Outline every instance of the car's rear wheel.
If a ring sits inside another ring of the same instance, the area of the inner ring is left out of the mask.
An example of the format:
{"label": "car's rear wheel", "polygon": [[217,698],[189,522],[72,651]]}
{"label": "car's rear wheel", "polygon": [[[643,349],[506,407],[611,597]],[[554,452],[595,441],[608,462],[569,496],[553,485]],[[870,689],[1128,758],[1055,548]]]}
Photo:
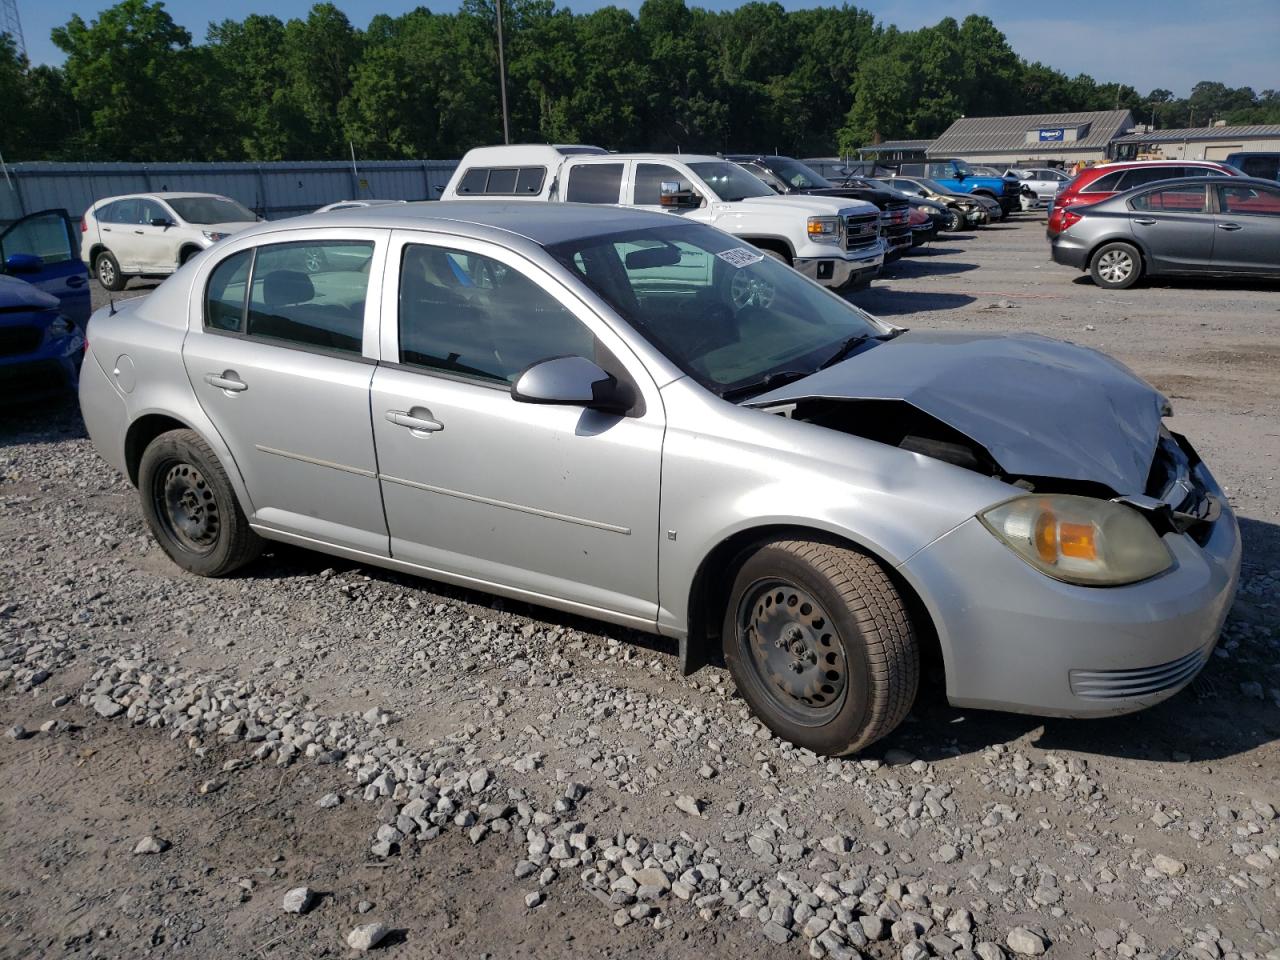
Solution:
{"label": "car's rear wheel", "polygon": [[100,284],[109,291],[118,291],[124,288],[127,279],[122,273],[118,262],[112,253],[108,251],[103,251],[98,254],[94,265],[95,273]]}
{"label": "car's rear wheel", "polygon": [[162,433],[145,449],[139,465],[138,485],[144,516],[158,543],[177,565],[200,576],[217,577],[231,572],[254,559],[261,550],[261,540],[249,526],[224,469],[209,446],[195,431],[183,429]]}
{"label": "car's rear wheel", "polygon": [[795,744],[829,756],[856,752],[887,735],[904,719],[916,696],[920,654],[906,607],[890,579],[875,560],[853,550],[830,543],[810,541],[774,541],[759,548],[744,561],[735,579],[722,630],[725,659],[742,696],[770,730]]}
{"label": "car's rear wheel", "polygon": [[1122,242],[1112,242],[1104,245],[1095,251],[1090,261],[1090,274],[1096,285],[1106,289],[1127,289],[1138,281],[1142,273],[1142,264],[1140,252],[1130,244]]}

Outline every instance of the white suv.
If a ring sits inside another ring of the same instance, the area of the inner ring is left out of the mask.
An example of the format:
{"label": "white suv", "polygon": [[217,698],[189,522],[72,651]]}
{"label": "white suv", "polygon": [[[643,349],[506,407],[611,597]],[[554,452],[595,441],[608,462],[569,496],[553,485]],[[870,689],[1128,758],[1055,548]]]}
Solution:
{"label": "white suv", "polygon": [[172,273],[192,256],[223,238],[251,226],[260,219],[238,202],[224,196],[198,193],[147,193],[107,198],[99,201],[86,211],[81,221],[81,255],[104,288],[119,291],[131,276],[164,276]]}

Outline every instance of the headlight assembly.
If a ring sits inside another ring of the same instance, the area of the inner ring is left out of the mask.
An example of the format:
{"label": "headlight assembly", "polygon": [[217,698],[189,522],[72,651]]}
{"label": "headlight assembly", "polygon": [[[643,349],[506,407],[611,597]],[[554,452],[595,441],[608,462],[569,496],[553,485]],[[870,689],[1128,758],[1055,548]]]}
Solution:
{"label": "headlight assembly", "polygon": [[809,217],[807,223],[807,228],[809,239],[814,242],[821,243],[839,243],[842,235],[842,222],[840,217]]}
{"label": "headlight assembly", "polygon": [[1119,503],[1072,495],[1028,495],[1005,502],[980,513],[977,517],[993,534],[1029,564],[1049,576],[1070,583],[1085,585],[1120,585],[1148,579],[1173,566],[1172,554],[1151,525],[1133,508]]}

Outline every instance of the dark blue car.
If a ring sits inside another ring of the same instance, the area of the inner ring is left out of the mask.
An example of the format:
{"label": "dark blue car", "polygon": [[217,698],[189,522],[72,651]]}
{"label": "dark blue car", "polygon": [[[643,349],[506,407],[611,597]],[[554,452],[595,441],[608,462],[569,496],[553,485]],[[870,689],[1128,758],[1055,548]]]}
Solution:
{"label": "dark blue car", "polygon": [[0,405],[6,405],[43,394],[75,390],[85,346],[84,333],[91,309],[87,269],[81,260],[75,225],[64,210],[46,210],[20,218],[0,233]]}

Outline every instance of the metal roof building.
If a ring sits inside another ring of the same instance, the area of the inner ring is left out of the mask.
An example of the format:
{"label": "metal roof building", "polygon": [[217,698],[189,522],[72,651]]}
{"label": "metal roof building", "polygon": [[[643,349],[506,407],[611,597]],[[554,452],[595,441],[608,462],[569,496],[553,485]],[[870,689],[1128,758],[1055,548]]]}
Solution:
{"label": "metal roof building", "polygon": [[1269,152],[1280,151],[1280,124],[1267,125],[1221,126],[1194,128],[1173,128],[1126,135],[1117,139],[1115,145],[1117,159],[1129,159],[1139,157],[1156,157],[1179,159],[1221,160],[1236,152]]}
{"label": "metal roof building", "polygon": [[1128,109],[1057,114],[1045,114],[997,117],[960,118],[926,149],[929,158],[957,157],[980,162],[1003,163],[1046,160],[1079,161],[1102,161],[1110,158],[1111,143],[1135,127],[1134,118]]}

